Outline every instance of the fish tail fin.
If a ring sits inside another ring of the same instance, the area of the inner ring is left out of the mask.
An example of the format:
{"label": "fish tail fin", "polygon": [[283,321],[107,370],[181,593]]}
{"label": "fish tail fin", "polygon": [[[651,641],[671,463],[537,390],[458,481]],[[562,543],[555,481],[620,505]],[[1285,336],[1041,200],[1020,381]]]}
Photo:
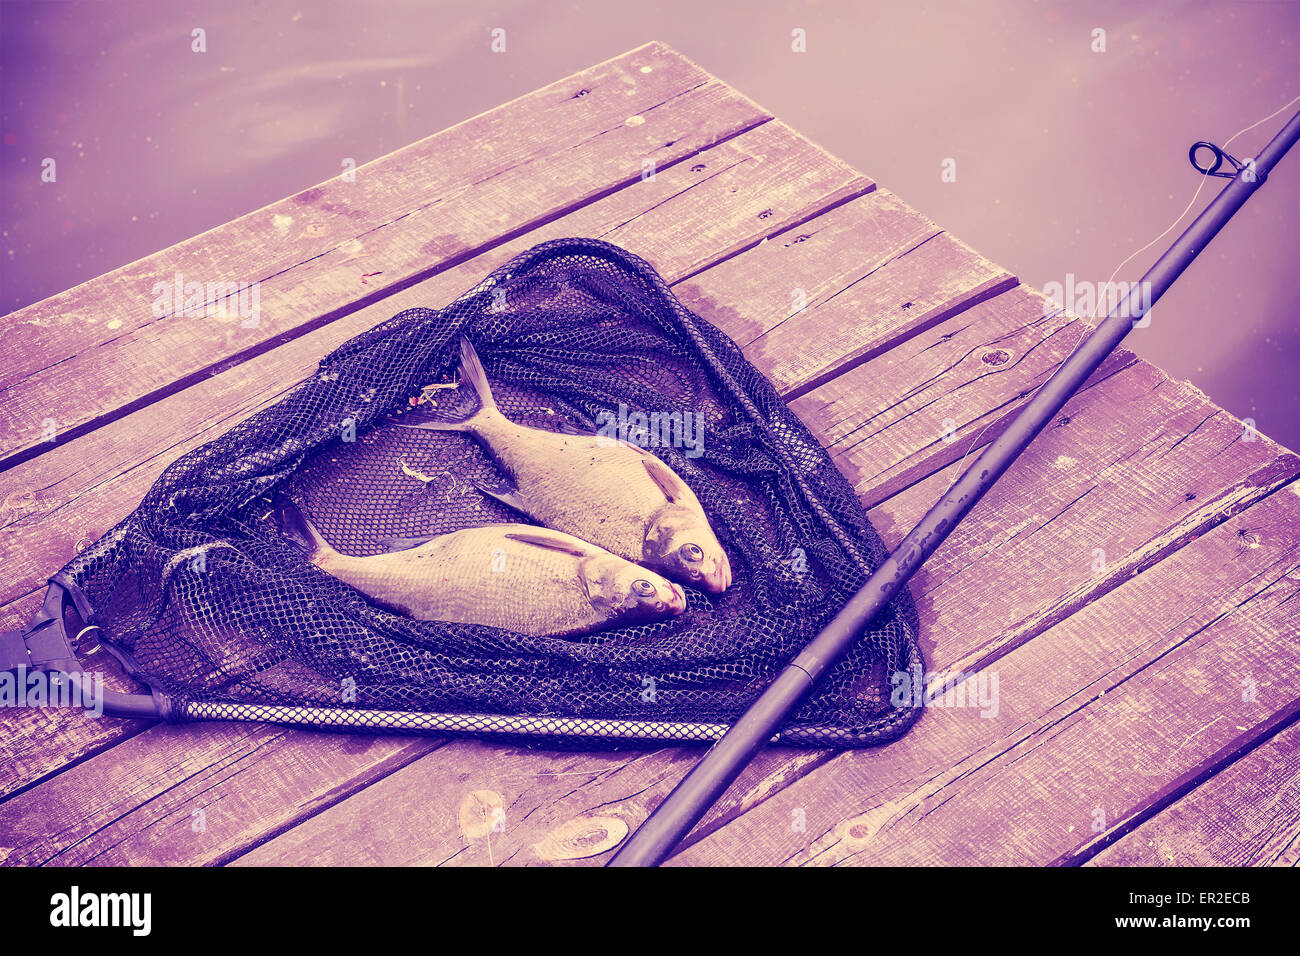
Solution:
{"label": "fish tail fin", "polygon": [[462,382],[471,385],[477,400],[477,408],[461,417],[442,420],[432,420],[415,423],[398,423],[403,427],[447,431],[474,432],[479,417],[498,412],[485,371],[473,346],[463,335],[460,340],[461,361],[460,372]]}
{"label": "fish tail fin", "polygon": [[273,513],[275,522],[281,533],[306,550],[309,561],[316,563],[321,556],[330,553],[334,550],[324,539],[302,511],[287,495],[280,493],[275,495],[273,503]]}
{"label": "fish tail fin", "polygon": [[469,339],[463,336],[460,340],[461,364],[461,373],[463,381],[468,382],[475,391],[480,408],[476,414],[489,411],[495,411],[497,407],[484,369],[475,349]]}

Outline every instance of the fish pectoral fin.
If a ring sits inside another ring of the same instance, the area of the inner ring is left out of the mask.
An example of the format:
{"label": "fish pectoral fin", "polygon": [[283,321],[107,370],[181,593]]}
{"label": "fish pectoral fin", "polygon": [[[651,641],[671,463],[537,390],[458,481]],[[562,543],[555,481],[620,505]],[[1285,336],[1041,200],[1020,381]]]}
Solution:
{"label": "fish pectoral fin", "polygon": [[480,480],[474,480],[470,483],[484,494],[512,508],[532,517],[530,509],[526,500],[515,485],[510,480],[503,480],[495,484]]}
{"label": "fish pectoral fin", "polygon": [[689,488],[675,472],[660,460],[651,456],[647,455],[643,462],[645,468],[652,480],[670,503],[675,503],[683,499],[690,500],[691,493]]}
{"label": "fish pectoral fin", "polygon": [[594,547],[566,535],[540,528],[535,532],[512,532],[504,534],[506,538],[539,547],[557,551],[579,557],[586,557],[594,552]]}
{"label": "fish pectoral fin", "polygon": [[617,605],[607,599],[598,597],[590,597],[589,599],[592,606],[606,621],[612,620],[618,617],[623,608],[621,605]]}

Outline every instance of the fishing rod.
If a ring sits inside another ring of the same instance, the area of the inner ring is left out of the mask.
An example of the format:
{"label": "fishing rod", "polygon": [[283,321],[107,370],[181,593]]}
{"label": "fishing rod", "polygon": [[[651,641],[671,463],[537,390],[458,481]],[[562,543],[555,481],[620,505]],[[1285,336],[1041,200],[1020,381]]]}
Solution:
{"label": "fishing rod", "polygon": [[[791,662],[653,812],[606,865],[613,866],[651,866],[660,864],[720,797],[814,687],[819,678],[855,644],[866,625],[904,588],[907,582],[1146,313],[1265,180],[1272,169],[1300,137],[1299,111],[1253,160],[1239,161],[1209,142],[1197,142],[1188,153],[1193,166],[1204,175],[1233,178],[1227,185],[1038,391],[1003,432],[979,456],[820,633]],[[1202,166],[1196,159],[1207,148],[1213,153],[1214,166]],[[1226,160],[1234,171],[1220,170]]]}

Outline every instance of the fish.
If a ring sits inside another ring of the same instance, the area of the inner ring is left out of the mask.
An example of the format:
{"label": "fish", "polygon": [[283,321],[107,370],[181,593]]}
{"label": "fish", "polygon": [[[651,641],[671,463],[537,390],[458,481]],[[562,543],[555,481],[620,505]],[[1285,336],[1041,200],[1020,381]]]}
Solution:
{"label": "fish", "polygon": [[486,625],[532,636],[573,637],[612,627],[660,621],[682,613],[687,605],[684,589],[661,576],[581,539],[550,529],[519,523],[470,528],[429,538],[414,548],[363,557],[341,553],[329,544],[295,503],[282,494],[275,501],[276,521],[282,533],[305,549],[310,563],[356,589],[384,608],[420,620]]}
{"label": "fish", "polygon": [[721,593],[733,582],[730,562],[694,492],[667,464],[635,444],[574,429],[558,432],[521,425],[509,420],[497,407],[484,369],[472,344],[462,336],[460,378],[474,391],[478,405],[469,415],[450,420],[401,423],[404,427],[469,433],[485,447],[506,478],[499,483],[474,482],[480,491],[552,529],[576,536],[676,581],[712,593]]}

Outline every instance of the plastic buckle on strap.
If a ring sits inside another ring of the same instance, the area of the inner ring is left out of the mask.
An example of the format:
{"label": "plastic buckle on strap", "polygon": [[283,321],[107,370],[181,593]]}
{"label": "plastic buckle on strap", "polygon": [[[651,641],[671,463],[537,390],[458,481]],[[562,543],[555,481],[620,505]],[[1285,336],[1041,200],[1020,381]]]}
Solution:
{"label": "plastic buckle on strap", "polygon": [[[65,594],[71,598],[81,614],[84,603],[74,594],[68,595],[62,583],[52,580],[43,606],[25,628],[0,632],[0,673],[28,671],[59,672],[89,689],[91,676],[81,667],[65,628],[64,611]],[[155,692],[144,694],[127,694],[97,685],[92,688],[95,698],[102,706],[102,712],[111,716],[152,719],[171,717],[170,705],[165,697]],[[87,631],[98,630],[97,625],[86,625],[77,636],[78,640]]]}
{"label": "plastic buckle on strap", "polygon": [[26,626],[20,629],[0,632],[0,671],[16,671],[21,668],[44,671],[55,670],[74,672],[82,669],[62,627],[63,599],[62,588],[52,586],[48,589],[43,606]]}

